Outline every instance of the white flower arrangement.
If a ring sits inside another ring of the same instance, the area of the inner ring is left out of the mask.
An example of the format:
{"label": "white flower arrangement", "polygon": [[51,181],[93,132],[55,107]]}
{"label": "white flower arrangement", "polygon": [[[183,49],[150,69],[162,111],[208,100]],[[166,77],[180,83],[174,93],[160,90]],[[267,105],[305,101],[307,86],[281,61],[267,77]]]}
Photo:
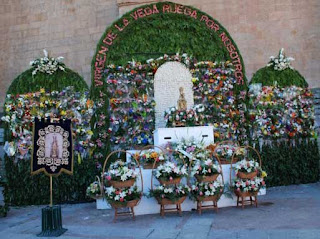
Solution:
{"label": "white flower arrangement", "polygon": [[265,186],[265,182],[263,178],[264,177],[255,177],[252,179],[240,179],[238,178],[234,180],[233,185],[235,190],[239,192],[257,192],[263,186]]}
{"label": "white flower arrangement", "polygon": [[197,160],[193,166],[192,167],[191,172],[191,176],[199,175],[204,176],[212,175],[218,173],[220,173],[220,170],[219,165],[213,162],[212,159],[207,159],[205,160]]}
{"label": "white flower arrangement", "polygon": [[120,160],[118,160],[116,161],[110,165],[110,171],[109,169],[108,174],[106,177],[107,180],[122,181],[131,180],[129,179],[134,179],[137,177],[138,173],[136,172],[136,168],[134,163],[130,162],[124,162]]}
{"label": "white flower arrangement", "polygon": [[270,62],[266,65],[269,66],[273,66],[274,70],[281,71],[287,69],[287,68],[292,69],[294,68],[291,66],[291,62],[295,59],[291,57],[285,57],[285,54],[283,53],[284,49],[282,47],[281,50],[280,49],[278,57],[271,56],[270,58]]}
{"label": "white flower arrangement", "polygon": [[240,171],[241,172],[250,173],[258,170],[259,172],[260,168],[259,163],[253,160],[248,160],[244,159],[236,163],[234,167],[236,174]]}
{"label": "white flower arrangement", "polygon": [[155,177],[158,179],[160,178],[161,179],[172,180],[173,178],[177,178],[185,176],[187,176],[187,169],[185,165],[181,166],[176,165],[175,163],[171,162],[168,161],[168,162],[158,166],[156,170],[154,172]]}
{"label": "white flower arrangement", "polygon": [[180,184],[179,185],[163,186],[162,185],[153,187],[153,190],[150,190],[149,195],[150,196],[161,199],[168,199],[174,201],[175,201],[182,197],[187,196],[190,191],[190,187],[186,185]]}
{"label": "white flower arrangement", "polygon": [[41,72],[52,75],[52,74],[58,70],[65,71],[65,67],[63,63],[62,62],[64,58],[63,57],[53,58],[48,56],[48,52],[44,49],[43,51],[44,53],[44,57],[30,62],[30,65],[35,68],[32,73],[32,75],[36,75],[38,73],[36,72]]}
{"label": "white flower arrangement", "polygon": [[218,195],[223,193],[223,187],[224,187],[223,183],[217,180],[218,181],[210,182],[197,182],[191,186],[191,195],[195,197],[199,197],[210,196]]}
{"label": "white flower arrangement", "polygon": [[106,197],[107,201],[112,202],[114,202],[125,203],[129,201],[138,199],[141,197],[141,193],[136,186],[133,186],[129,188],[121,188],[107,187],[105,191],[106,193]]}

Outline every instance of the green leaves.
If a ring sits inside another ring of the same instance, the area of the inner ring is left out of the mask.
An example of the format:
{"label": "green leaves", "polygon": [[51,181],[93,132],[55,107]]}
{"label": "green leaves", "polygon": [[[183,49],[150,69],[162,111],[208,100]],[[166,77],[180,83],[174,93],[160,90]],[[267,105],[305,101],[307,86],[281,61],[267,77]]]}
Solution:
{"label": "green leaves", "polygon": [[[11,158],[6,158],[5,162],[7,182],[5,186],[4,194],[6,203],[17,206],[47,204],[49,203],[49,177],[42,173],[37,175],[31,176],[30,171],[30,160],[20,160],[16,163]],[[69,202],[67,203],[86,201],[90,199],[86,197],[86,189],[94,180],[97,173],[94,159],[83,159],[80,165],[74,161],[74,175],[61,174],[58,178],[53,177],[53,200],[55,204]]]}
{"label": "green leaves", "polygon": [[259,69],[253,76],[251,82],[251,84],[256,83],[262,83],[263,86],[270,86],[275,84],[276,81],[279,87],[285,87],[295,85],[295,86],[304,87],[308,87],[308,84],[301,74],[296,70],[292,69],[288,69],[281,71],[277,71],[272,68],[274,67],[266,67]]}
{"label": "green leaves", "polygon": [[275,186],[315,182],[319,180],[320,169],[319,167],[320,157],[316,140],[308,141],[304,139],[299,139],[295,141],[295,146],[293,146],[288,142],[284,142],[278,143],[274,142],[271,146],[269,145],[264,145],[260,153],[262,158],[262,167],[268,174],[266,181],[267,186]]}

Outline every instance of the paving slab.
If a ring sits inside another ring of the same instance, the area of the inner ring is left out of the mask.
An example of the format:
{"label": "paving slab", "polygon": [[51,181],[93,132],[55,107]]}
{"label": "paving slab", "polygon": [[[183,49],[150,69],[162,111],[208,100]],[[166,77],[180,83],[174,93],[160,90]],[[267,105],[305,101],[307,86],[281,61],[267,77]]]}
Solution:
{"label": "paving slab", "polygon": [[[253,206],[247,206],[243,209],[235,207],[220,208],[218,213],[212,210],[204,210],[200,216],[196,211],[184,212],[182,217],[174,213],[169,213],[163,218],[158,214],[136,216],[134,221],[127,217],[120,217],[115,224],[113,220],[113,210],[95,210],[95,203],[90,203],[66,205],[62,205],[63,226],[69,230],[59,238],[64,239],[86,238],[101,239],[194,239],[248,239],[252,238],[267,239],[287,238],[292,239],[320,239],[320,181],[319,183],[269,188],[267,195],[259,197],[259,204],[257,208]],[[41,206],[31,206],[27,207],[12,207],[6,218],[0,218],[0,239],[7,239],[26,239],[37,238],[36,234],[40,233],[41,227]]]}

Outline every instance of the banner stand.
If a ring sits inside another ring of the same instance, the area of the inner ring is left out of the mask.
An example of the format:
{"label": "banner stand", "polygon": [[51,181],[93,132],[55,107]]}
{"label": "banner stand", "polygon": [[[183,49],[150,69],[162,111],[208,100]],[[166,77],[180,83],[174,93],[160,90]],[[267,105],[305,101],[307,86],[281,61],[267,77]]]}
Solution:
{"label": "banner stand", "polygon": [[53,180],[52,176],[59,176],[61,172],[64,172],[71,175],[73,172],[73,148],[72,139],[71,120],[64,120],[54,119],[50,120],[44,119],[40,120],[36,117],[33,132],[33,150],[31,164],[31,175],[43,172],[50,177],[50,205],[42,209],[42,232],[36,235],[39,237],[58,237],[68,230],[62,227],[62,222],[61,205],[53,205]]}

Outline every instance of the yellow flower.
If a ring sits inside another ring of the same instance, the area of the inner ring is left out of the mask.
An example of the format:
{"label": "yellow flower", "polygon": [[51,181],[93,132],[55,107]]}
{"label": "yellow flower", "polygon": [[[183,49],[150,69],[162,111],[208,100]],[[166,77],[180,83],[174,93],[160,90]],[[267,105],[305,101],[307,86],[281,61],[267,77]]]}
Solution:
{"label": "yellow flower", "polygon": [[264,179],[264,177],[267,177],[267,173],[264,171],[263,170],[261,175]]}
{"label": "yellow flower", "polygon": [[88,135],[93,135],[93,131],[89,130],[87,132]]}
{"label": "yellow flower", "polygon": [[43,93],[41,94],[45,93],[45,89],[43,88],[41,88],[40,91],[40,93]]}
{"label": "yellow flower", "polygon": [[197,79],[199,78],[192,78],[192,82],[194,83],[199,80]]}
{"label": "yellow flower", "polygon": [[66,111],[63,110],[59,113],[63,116],[67,115],[66,114]]}

